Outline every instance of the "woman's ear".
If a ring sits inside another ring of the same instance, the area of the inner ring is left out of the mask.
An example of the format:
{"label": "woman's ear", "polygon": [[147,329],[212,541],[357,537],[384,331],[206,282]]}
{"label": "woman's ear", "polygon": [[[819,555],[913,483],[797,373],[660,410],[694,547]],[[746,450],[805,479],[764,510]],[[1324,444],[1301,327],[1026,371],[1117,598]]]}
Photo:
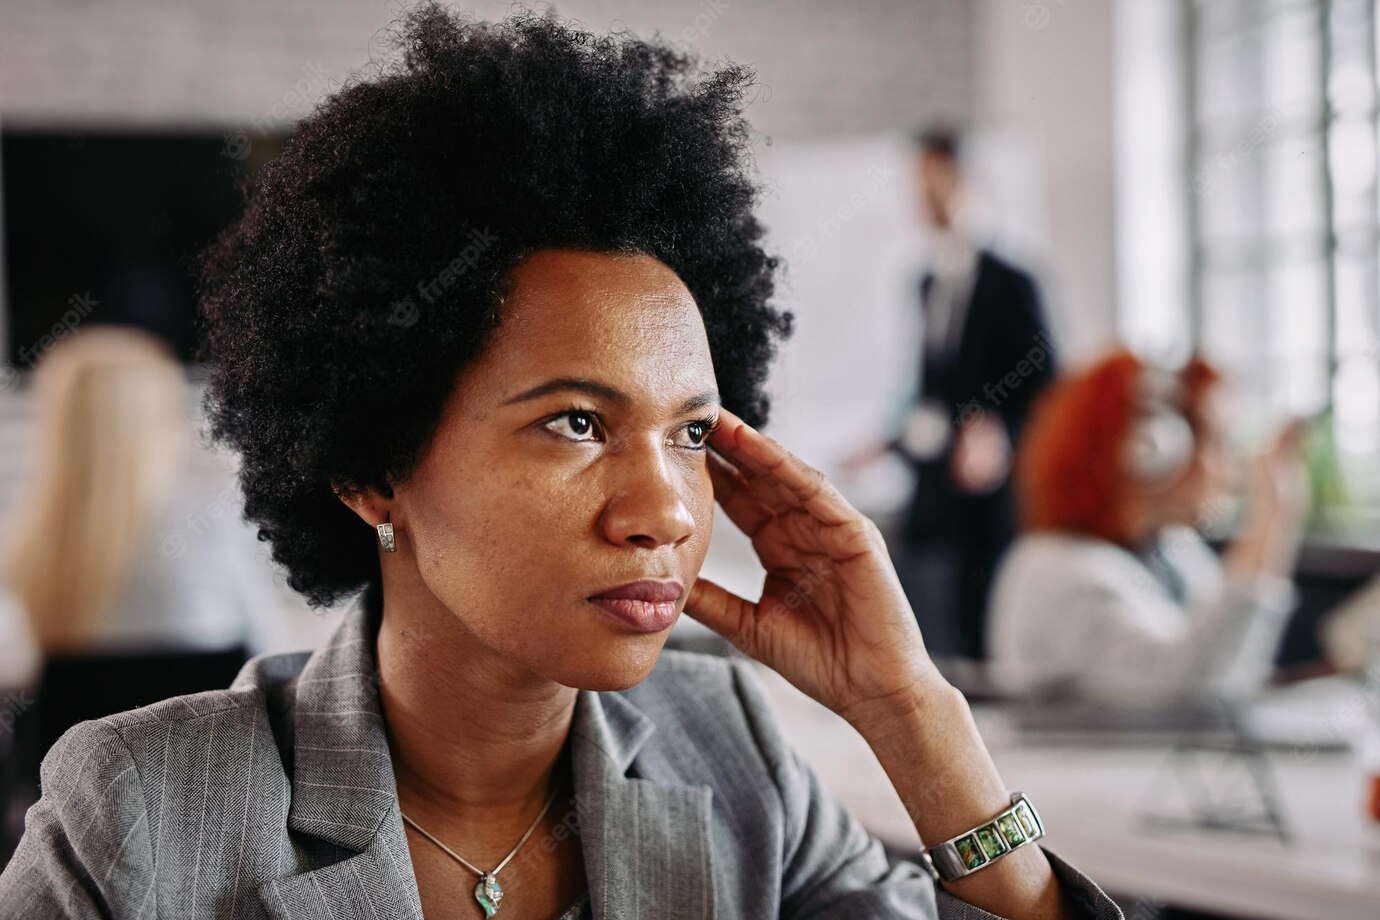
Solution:
{"label": "woman's ear", "polygon": [[391,498],[385,498],[372,490],[355,490],[333,485],[332,489],[340,500],[352,510],[363,520],[372,527],[387,522],[398,523],[392,519],[393,502]]}

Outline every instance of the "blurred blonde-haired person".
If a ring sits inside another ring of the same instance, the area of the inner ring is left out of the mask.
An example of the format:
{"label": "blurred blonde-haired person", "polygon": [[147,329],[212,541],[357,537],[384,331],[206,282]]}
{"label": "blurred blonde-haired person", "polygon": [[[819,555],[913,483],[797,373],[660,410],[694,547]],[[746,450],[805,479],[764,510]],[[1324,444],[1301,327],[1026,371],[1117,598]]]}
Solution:
{"label": "blurred blonde-haired person", "polygon": [[198,466],[184,370],[162,340],[135,328],[111,325],[86,327],[57,340],[43,355],[34,374],[33,401],[38,443],[4,531],[3,586],[42,659],[138,653],[222,652],[231,660],[244,655],[258,611],[266,601],[264,568],[254,560],[254,543],[241,526],[235,497]]}
{"label": "blurred blonde-haired person", "polygon": [[1254,463],[1243,525],[1219,559],[1197,530],[1220,511],[1229,480],[1229,458],[1219,397],[1220,375],[1200,357],[1177,369],[1157,367],[1123,349],[1057,381],[1036,407],[1018,460],[1017,481],[1023,531],[1001,564],[991,602],[994,677],[1007,691],[1024,696],[1062,696],[1111,705],[1163,706],[1177,701],[1249,697],[1269,679],[1276,650],[1297,596],[1291,580],[1306,503],[1301,458],[1302,425],[1289,423]]}

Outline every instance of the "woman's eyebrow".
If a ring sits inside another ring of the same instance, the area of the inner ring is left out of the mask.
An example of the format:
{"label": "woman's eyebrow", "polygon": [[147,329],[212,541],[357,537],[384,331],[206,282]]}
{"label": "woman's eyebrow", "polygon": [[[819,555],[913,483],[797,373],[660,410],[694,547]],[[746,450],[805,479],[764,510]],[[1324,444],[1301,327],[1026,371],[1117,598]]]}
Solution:
{"label": "woman's eyebrow", "polygon": [[[571,391],[580,392],[620,405],[626,405],[633,400],[628,394],[609,384],[583,378],[563,377],[552,379],[522,392],[505,401],[504,406],[539,398],[559,392]],[[706,406],[718,406],[722,402],[717,390],[708,390],[684,400],[676,414],[687,413]]]}

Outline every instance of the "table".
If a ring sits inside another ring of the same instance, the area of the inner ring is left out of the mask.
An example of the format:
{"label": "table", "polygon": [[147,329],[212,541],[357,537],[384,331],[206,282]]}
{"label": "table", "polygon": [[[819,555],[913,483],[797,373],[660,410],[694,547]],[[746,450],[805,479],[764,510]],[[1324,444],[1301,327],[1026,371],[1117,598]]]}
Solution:
{"label": "table", "polygon": [[[1291,846],[1272,839],[1198,830],[1149,831],[1135,819],[1144,793],[1168,756],[1169,744],[1038,744],[1014,733],[999,707],[974,706],[975,717],[1007,784],[1030,794],[1050,829],[1046,845],[1112,892],[1204,910],[1270,920],[1313,918],[1372,920],[1380,915],[1380,834],[1364,820],[1365,777],[1357,758],[1348,751],[1283,750],[1270,755],[1286,819],[1295,837]],[[841,718],[813,702],[769,669],[752,663],[791,742],[819,774],[825,785],[852,809],[869,831],[893,848],[914,852],[919,839],[886,775],[861,737]],[[1328,692],[1297,692],[1279,708],[1283,718],[1308,716],[1314,726],[1343,726],[1337,713],[1354,704],[1355,691],[1334,686]]]}

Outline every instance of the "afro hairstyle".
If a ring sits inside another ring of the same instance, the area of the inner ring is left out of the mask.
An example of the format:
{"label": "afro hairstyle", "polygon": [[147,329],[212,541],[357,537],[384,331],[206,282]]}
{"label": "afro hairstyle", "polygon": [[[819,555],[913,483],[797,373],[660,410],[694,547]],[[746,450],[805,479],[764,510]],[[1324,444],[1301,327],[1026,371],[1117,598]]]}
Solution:
{"label": "afro hairstyle", "polygon": [[204,402],[211,438],[237,452],[246,515],[295,590],[318,608],[381,582],[376,534],[337,494],[373,490],[386,496],[410,475],[433,435],[457,376],[480,355],[499,323],[505,283],[521,258],[548,247],[651,254],[677,272],[701,311],[724,406],[757,427],[766,423],[770,403],[763,388],[779,342],[791,334],[793,315],[772,306],[779,259],[763,250],[745,99],[755,77],[751,69],[728,62],[704,69],[690,53],[624,32],[597,37],[549,13],[520,12],[496,23],[473,20],[430,2],[403,12],[389,33],[402,53],[348,80],[301,121],[281,152],[246,186],[244,214],[196,257],[202,339],[199,356],[209,370]]}

